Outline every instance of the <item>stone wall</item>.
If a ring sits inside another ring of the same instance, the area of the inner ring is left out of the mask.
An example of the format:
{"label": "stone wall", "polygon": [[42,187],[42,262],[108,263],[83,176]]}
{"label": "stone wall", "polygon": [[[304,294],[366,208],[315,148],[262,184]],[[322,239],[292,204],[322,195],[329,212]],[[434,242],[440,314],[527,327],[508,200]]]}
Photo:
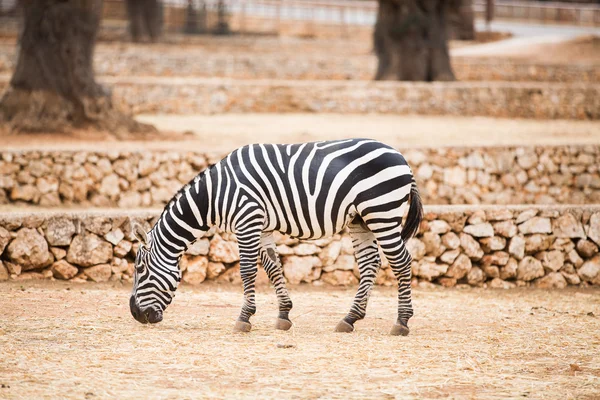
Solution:
{"label": "stone wall", "polygon": [[[101,80],[110,85],[115,95],[114,101],[136,113],[208,114],[216,113],[283,112],[358,113],[482,116],[512,118],[573,119],[598,119],[600,115],[600,85],[523,82],[437,82],[431,83],[344,81],[302,81],[246,80],[146,77],[111,78],[105,77]],[[7,80],[0,83],[0,92],[7,88]]]}
{"label": "stone wall", "polygon": [[[489,147],[459,148],[430,148],[402,150],[414,172],[425,204],[545,204],[551,203],[576,204],[600,203],[600,145],[582,146]],[[0,204],[32,204],[47,207],[74,205],[105,207],[117,206],[125,209],[164,205],[180,187],[209,165],[221,159],[223,155],[172,151],[51,151],[5,151],[0,151]]]}
{"label": "stone wall", "polygon": [[[413,258],[413,284],[422,286],[441,285],[446,286],[465,285],[504,288],[527,286],[546,288],[561,288],[571,285],[581,286],[600,285],[600,206],[572,208],[568,207],[450,207],[427,207],[418,237],[410,240],[408,246]],[[56,213],[0,214],[0,280],[59,279],[77,282],[132,281],[135,247],[131,233],[132,220],[142,224],[148,229],[158,215],[158,211],[139,211],[131,213]],[[284,274],[289,284],[311,283],[315,284],[352,285],[357,283],[357,271],[350,237],[345,232],[330,239],[303,241],[276,235],[277,249],[282,258]],[[182,260],[183,282],[194,285],[210,280],[240,284],[237,246],[233,235],[213,233],[194,244]],[[395,277],[385,260],[377,279],[379,285],[395,285]],[[258,278],[259,283],[267,283],[262,268]]]}

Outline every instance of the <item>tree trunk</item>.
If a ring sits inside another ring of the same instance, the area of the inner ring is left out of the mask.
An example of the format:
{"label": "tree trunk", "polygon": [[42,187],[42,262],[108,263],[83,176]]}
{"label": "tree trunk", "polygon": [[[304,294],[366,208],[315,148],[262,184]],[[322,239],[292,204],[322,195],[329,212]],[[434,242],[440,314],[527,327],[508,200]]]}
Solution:
{"label": "tree trunk", "polygon": [[475,40],[474,13],[472,0],[450,0],[449,23],[449,38],[459,40]]}
{"label": "tree trunk", "polygon": [[378,67],[375,80],[384,80],[432,81],[439,80],[449,81],[455,79],[451,68],[447,43],[447,20],[448,2],[444,0],[379,0],[379,6],[374,33],[374,49],[378,59]]}
{"label": "tree trunk", "polygon": [[146,31],[149,36],[151,41],[157,41],[162,32],[163,18],[162,5],[159,0],[126,0],[126,5],[129,22],[129,29],[133,41],[139,42],[142,36]]}
{"label": "tree trunk", "polygon": [[93,53],[102,7],[102,0],[22,0],[23,28],[20,35],[17,64],[8,89],[0,100],[0,120],[9,130],[35,132],[63,132],[74,128],[87,128],[91,127],[116,133],[135,132],[148,127],[137,123],[130,117],[119,112],[113,108],[110,93],[95,81],[93,69]]}

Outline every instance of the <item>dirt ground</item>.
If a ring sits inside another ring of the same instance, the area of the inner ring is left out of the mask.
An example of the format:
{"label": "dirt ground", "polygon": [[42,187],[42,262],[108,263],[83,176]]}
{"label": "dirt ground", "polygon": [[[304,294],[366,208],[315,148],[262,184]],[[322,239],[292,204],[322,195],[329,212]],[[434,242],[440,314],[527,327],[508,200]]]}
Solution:
{"label": "dirt ground", "polygon": [[275,296],[269,287],[260,288],[257,299],[258,311],[250,334],[233,334],[232,328],[242,302],[241,288],[220,286],[182,287],[162,323],[152,326],[135,323],[128,310],[129,287],[51,282],[21,284],[14,282],[0,284],[0,398],[191,398],[439,398],[596,398],[600,392],[600,291],[587,289],[556,291],[523,290],[503,291],[474,289],[433,291],[421,289],[414,293],[415,317],[410,321],[411,333],[407,338],[387,335],[395,316],[395,290],[376,288],[370,302],[368,316],[352,334],[335,334],[332,329],[350,306],[353,290],[303,286],[292,289],[294,327],[287,333],[272,329],[276,313]]}
{"label": "dirt ground", "polygon": [[164,140],[128,142],[116,142],[114,136],[88,133],[60,134],[26,134],[0,135],[0,148],[7,149],[43,148],[47,150],[79,150],[96,151],[100,149],[147,149],[178,150],[185,149],[223,154],[247,143],[292,143],[354,137],[366,137],[380,140],[399,149],[438,146],[486,146],[597,144],[600,136],[600,121],[500,119],[481,117],[369,115],[345,114],[219,114],[213,115],[141,115],[136,118],[142,122],[153,124],[164,132],[170,131],[179,132],[179,136],[165,133]]}
{"label": "dirt ground", "polygon": [[577,65],[593,65],[600,64],[600,37],[592,35],[583,35],[570,40],[553,43],[523,45],[506,48],[492,46],[488,47],[481,47],[481,52],[474,51],[469,57],[498,59],[506,61],[513,61],[529,63],[550,64]]}

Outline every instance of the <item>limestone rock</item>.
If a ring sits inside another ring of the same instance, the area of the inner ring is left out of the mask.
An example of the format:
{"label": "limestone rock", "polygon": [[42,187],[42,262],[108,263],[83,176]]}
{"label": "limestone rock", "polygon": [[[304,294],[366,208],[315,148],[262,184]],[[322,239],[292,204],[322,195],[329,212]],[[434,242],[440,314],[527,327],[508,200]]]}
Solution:
{"label": "limestone rock", "polygon": [[418,277],[424,278],[430,281],[443,275],[448,271],[449,266],[445,264],[439,264],[432,262],[423,262],[418,264],[415,273]]}
{"label": "limestone rock", "polygon": [[572,273],[562,272],[561,270],[561,273],[569,285],[578,285],[581,283],[581,279],[577,273]]}
{"label": "limestone rock", "polygon": [[407,249],[413,258],[413,260],[421,260],[425,255],[427,250],[425,244],[420,240],[416,238],[411,238],[406,242]]}
{"label": "limestone rock", "polygon": [[468,216],[463,213],[457,213],[450,212],[446,213],[441,213],[438,218],[448,222],[454,232],[461,233],[463,229]]}
{"label": "limestone rock", "polygon": [[571,250],[567,253],[567,260],[571,263],[576,267],[578,268],[582,265],[584,261],[579,255],[575,249]]}
{"label": "limestone rock", "polygon": [[320,279],[325,283],[332,285],[340,286],[344,286],[357,285],[358,281],[353,272],[349,271],[336,270],[331,272],[325,272],[321,275]]}
{"label": "limestone rock", "polygon": [[17,186],[13,187],[11,191],[10,196],[11,200],[15,201],[20,200],[37,203],[39,200],[42,194],[37,187],[27,184],[28,185]]}
{"label": "limestone rock", "polygon": [[457,279],[457,280],[461,279],[467,275],[472,268],[472,264],[470,258],[464,254],[460,254],[448,269],[446,273],[446,276]]}
{"label": "limestone rock", "polygon": [[444,263],[448,264],[452,264],[459,255],[460,254],[460,250],[458,249],[454,249],[456,250],[450,250],[445,252],[440,256],[440,260]]}
{"label": "limestone rock", "polygon": [[576,247],[577,251],[582,257],[586,258],[590,258],[595,255],[594,254],[598,253],[598,247],[592,242],[588,240],[579,240],[577,243]]}
{"label": "limestone rock", "polygon": [[488,253],[493,251],[502,250],[506,247],[506,239],[498,236],[494,236],[492,237],[480,239],[480,243],[484,252]]}
{"label": "limestone rock", "polygon": [[564,264],[564,255],[561,251],[555,250],[550,251],[546,251],[542,252],[536,254],[536,258],[541,261],[544,268],[547,272],[556,272],[560,270]]}
{"label": "limestone rock", "polygon": [[194,256],[190,258],[189,257],[186,270],[183,276],[183,281],[191,285],[197,285],[201,283],[206,279],[208,266],[209,262],[207,258],[203,256]]}
{"label": "limestone rock", "polygon": [[461,246],[464,250],[465,254],[474,260],[478,260],[482,258],[484,254],[479,243],[470,235],[464,233],[460,233],[460,240]]}
{"label": "limestone rock", "polygon": [[544,269],[541,262],[533,257],[527,256],[520,261],[518,266],[517,273],[517,280],[530,281],[540,277],[544,277]]}
{"label": "limestone rock", "polygon": [[53,257],[49,251],[48,244],[42,235],[39,234],[37,230],[28,228],[23,228],[18,231],[16,238],[7,247],[7,254],[10,261],[21,266],[24,271],[41,268],[47,266],[53,261]]}
{"label": "limestone rock", "polygon": [[307,282],[311,282],[311,274],[313,267],[321,267],[321,262],[319,258],[315,256],[300,257],[298,256],[288,256],[283,259],[283,269],[284,275],[290,284],[298,284],[303,281]]}
{"label": "limestone rock", "polygon": [[336,270],[348,270],[352,271],[354,268],[356,263],[354,255],[340,255],[337,259],[335,263],[329,266],[324,267],[322,271],[328,272]]}
{"label": "limestone rock", "polygon": [[587,261],[583,264],[581,268],[579,268],[577,272],[581,279],[588,282],[591,282],[597,279],[600,274],[600,254],[591,259]]}
{"label": "limestone rock", "polygon": [[59,260],[53,264],[51,270],[54,277],[58,279],[68,280],[74,277],[79,273],[78,268],[72,265],[64,260]]}
{"label": "limestone rock", "polygon": [[116,246],[120,241],[124,239],[124,233],[120,230],[122,229],[116,228],[118,229],[109,232],[105,235],[104,236],[105,240],[112,244]]}
{"label": "limestone rock", "polygon": [[61,260],[66,257],[67,252],[63,249],[58,247],[51,247],[50,250],[51,252],[54,256],[55,260]]}
{"label": "limestone rock", "polygon": [[447,248],[452,250],[457,249],[460,247],[460,239],[458,235],[456,233],[452,232],[448,232],[442,236],[442,242]]}
{"label": "limestone rock", "polygon": [[457,280],[453,278],[443,277],[441,278],[439,278],[438,281],[442,286],[447,287],[452,287],[456,286],[457,282]]}
{"label": "limestone rock", "polygon": [[127,240],[122,240],[114,247],[113,251],[115,256],[123,258],[124,257],[131,251],[132,247],[132,242],[131,242]]}
{"label": "limestone rock", "polygon": [[545,276],[534,281],[534,285],[539,288],[546,289],[562,289],[567,286],[567,282],[561,273],[557,272],[551,272]]}
{"label": "limestone rock", "polygon": [[466,225],[462,231],[475,237],[490,237],[494,236],[494,229],[490,223],[485,222],[473,225]]}
{"label": "limestone rock", "polygon": [[516,236],[511,239],[509,244],[508,247],[508,252],[518,260],[522,259],[525,255],[525,243],[526,243],[522,236]]}
{"label": "limestone rock", "polygon": [[490,281],[488,285],[490,288],[497,289],[511,289],[517,286],[513,282],[508,282],[500,278],[495,278]]}
{"label": "limestone rock", "polygon": [[517,233],[517,227],[513,221],[509,220],[494,223],[493,226],[494,232],[495,234],[506,238],[510,238],[514,237]]}
{"label": "limestone rock", "polygon": [[75,236],[67,253],[67,261],[72,264],[85,267],[107,263],[112,259],[113,253],[113,249],[111,245],[94,234],[90,233],[86,233]]}
{"label": "limestone rock", "polygon": [[192,244],[190,245],[186,251],[186,254],[193,255],[204,255],[204,256],[209,254],[210,245],[210,241],[206,238],[202,238],[197,240]]}
{"label": "limestone rock", "polygon": [[226,269],[225,265],[221,263],[209,262],[207,267],[206,276],[207,279],[214,279],[221,275]]}
{"label": "limestone rock", "polygon": [[91,280],[95,282],[105,282],[109,280],[111,276],[112,272],[111,266],[108,264],[100,264],[84,269],[84,274]]}
{"label": "limestone rock", "polygon": [[527,170],[536,166],[538,162],[538,158],[535,152],[533,151],[529,151],[531,152],[526,152],[517,156],[517,162],[522,168]]}
{"label": "limestone rock", "polygon": [[483,223],[487,221],[487,218],[484,210],[475,210],[467,220],[469,224],[474,225],[482,224]]}
{"label": "limestone rock", "polygon": [[349,236],[342,236],[341,240],[342,248],[342,254],[354,254],[354,249],[351,237]]}
{"label": "limestone rock", "polygon": [[485,255],[482,259],[482,263],[486,265],[492,265],[503,266],[507,264],[510,258],[509,254],[503,251],[498,251],[491,254],[489,254]]}
{"label": "limestone rock", "polygon": [[70,218],[62,217],[53,217],[48,220],[46,231],[46,238],[48,242],[51,246],[67,246],[71,243],[71,239],[76,232],[75,226]]}
{"label": "limestone rock", "polygon": [[445,221],[441,220],[435,220],[429,222],[429,231],[433,233],[440,234],[444,234],[450,231],[451,229],[450,225]]}
{"label": "limestone rock", "polygon": [[570,213],[566,213],[554,220],[552,224],[552,229],[554,234],[559,238],[581,238],[585,239],[586,236],[581,222],[576,219],[574,215]]}
{"label": "limestone rock", "polygon": [[4,265],[2,261],[0,261],[0,281],[5,281],[9,279],[9,272],[8,270]]}
{"label": "limestone rock", "polygon": [[529,254],[530,253],[535,253],[546,250],[551,246],[554,239],[553,236],[544,235],[540,234],[535,234],[533,235],[527,236],[525,246],[525,252]]}
{"label": "limestone rock", "polygon": [[20,265],[11,263],[7,261],[4,261],[4,265],[7,269],[10,275],[20,275],[22,271],[22,269]]}
{"label": "limestone rock", "polygon": [[294,254],[298,255],[299,256],[304,256],[318,254],[321,250],[319,247],[313,244],[309,243],[300,243],[294,247]]}
{"label": "limestone rock", "polygon": [[443,179],[445,184],[456,187],[464,187],[466,183],[467,177],[466,170],[461,167],[457,166],[452,168],[444,168],[444,174]]}
{"label": "limestone rock", "polygon": [[552,233],[551,222],[549,218],[539,217],[534,217],[519,225],[518,226],[519,231],[523,234],[548,233]]}
{"label": "limestone rock", "polygon": [[478,286],[482,284],[485,280],[485,276],[483,271],[478,267],[474,267],[468,272],[467,276],[467,280],[468,284],[474,286]]}
{"label": "limestone rock", "polygon": [[441,237],[437,234],[430,232],[425,232],[422,237],[422,240],[425,246],[426,252],[428,254],[436,257],[442,254],[445,250],[445,249],[441,242]]}
{"label": "limestone rock", "polygon": [[486,217],[488,221],[499,221],[510,220],[513,218],[513,214],[511,210],[501,208],[499,209],[486,210]]}
{"label": "limestone rock", "polygon": [[506,265],[500,268],[499,275],[500,278],[504,280],[516,278],[517,274],[518,267],[518,263],[514,258],[510,258]]}
{"label": "limestone rock", "polygon": [[500,269],[498,266],[494,265],[487,265],[485,264],[481,266],[482,270],[488,278],[499,278],[500,274]]}
{"label": "limestone rock", "polygon": [[11,239],[10,232],[3,227],[0,226],[0,254],[1,256],[10,241]]}
{"label": "limestone rock", "polygon": [[522,212],[518,215],[515,222],[518,224],[522,223],[536,216],[538,212],[536,209],[530,209]]}
{"label": "limestone rock", "polygon": [[321,260],[324,267],[328,266],[333,265],[339,256],[342,248],[342,245],[340,241],[333,241],[320,251],[319,257]]}
{"label": "limestone rock", "polygon": [[112,225],[109,219],[102,217],[88,217],[83,219],[83,224],[86,230],[99,236],[103,236],[109,232],[112,229]]}
{"label": "limestone rock", "polygon": [[210,243],[209,252],[209,256],[210,260],[216,262],[231,263],[239,261],[238,247],[236,242],[225,241],[219,234],[215,234]]}
{"label": "limestone rock", "polygon": [[600,213],[596,213],[591,216],[587,230],[587,235],[592,241],[596,243],[596,245],[600,246]]}
{"label": "limestone rock", "polygon": [[285,256],[292,255],[295,253],[294,252],[293,248],[289,247],[290,246],[283,244],[281,244],[276,247],[278,255],[281,256]]}

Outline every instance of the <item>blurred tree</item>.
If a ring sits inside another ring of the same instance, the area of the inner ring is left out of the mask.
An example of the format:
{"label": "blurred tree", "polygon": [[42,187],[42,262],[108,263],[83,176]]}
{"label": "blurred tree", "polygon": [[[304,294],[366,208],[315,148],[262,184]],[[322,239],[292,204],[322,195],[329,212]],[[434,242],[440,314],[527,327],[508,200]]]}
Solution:
{"label": "blurred tree", "polygon": [[447,41],[449,1],[445,0],[378,0],[379,6],[374,32],[374,49],[378,59],[378,68],[374,79],[379,80],[436,81],[436,80],[449,81],[455,79],[450,63]]}
{"label": "blurred tree", "polygon": [[161,0],[126,0],[126,5],[129,22],[129,29],[133,41],[137,42],[141,40],[141,37],[144,33],[145,30],[152,41],[157,41],[162,32],[163,20],[163,10]]}
{"label": "blurred tree", "polygon": [[92,62],[96,35],[101,17],[102,0],[21,0],[20,7],[22,11],[23,25],[19,39],[17,64],[8,88],[0,100],[0,122],[11,130],[20,131],[66,131],[74,127],[87,128],[91,127],[112,132],[118,136],[146,131],[153,131],[152,127],[138,123],[129,116],[120,112],[113,107],[110,93],[95,81]]}
{"label": "blurred tree", "polygon": [[474,13],[472,0],[450,0],[449,18],[449,39],[464,40],[475,40]]}
{"label": "blurred tree", "polygon": [[214,29],[214,33],[218,35],[225,35],[231,33],[230,31],[229,24],[227,20],[227,15],[226,6],[223,0],[219,0],[217,4],[217,24]]}

